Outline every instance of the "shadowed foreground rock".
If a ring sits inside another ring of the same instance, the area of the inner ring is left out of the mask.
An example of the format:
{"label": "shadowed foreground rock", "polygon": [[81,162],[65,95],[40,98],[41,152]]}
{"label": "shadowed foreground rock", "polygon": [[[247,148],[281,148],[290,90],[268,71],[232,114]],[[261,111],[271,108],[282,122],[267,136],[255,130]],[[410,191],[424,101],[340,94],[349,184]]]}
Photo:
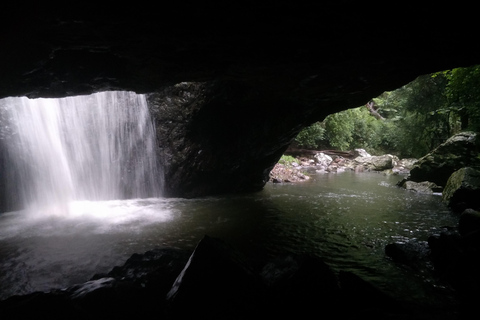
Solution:
{"label": "shadowed foreground rock", "polygon": [[312,315],[354,319],[363,317],[383,319],[409,319],[413,316],[432,316],[441,320],[443,312],[419,308],[397,300],[350,272],[341,272],[338,277],[319,257],[304,255],[285,255],[266,262],[262,268],[253,267],[248,258],[218,239],[205,236],[190,256],[187,252],[169,249],[160,249],[149,251],[142,255],[134,254],[122,267],[116,267],[108,274],[96,276],[86,283],[47,293],[38,292],[23,296],[16,296],[0,301],[0,313],[3,319],[91,319],[148,318],[153,316],[158,319],[250,319],[258,317],[273,318],[305,318]]}
{"label": "shadowed foreground rock", "polygon": [[466,209],[480,210],[480,171],[470,167],[465,167],[454,172],[447,181],[442,197],[443,201],[455,212],[461,213]]}
{"label": "shadowed foreground rock", "polygon": [[430,181],[440,186],[444,187],[452,173],[464,167],[480,167],[480,159],[478,156],[480,153],[480,140],[475,132],[462,132],[451,137],[432,151],[417,161],[411,170],[408,179],[415,182]]}

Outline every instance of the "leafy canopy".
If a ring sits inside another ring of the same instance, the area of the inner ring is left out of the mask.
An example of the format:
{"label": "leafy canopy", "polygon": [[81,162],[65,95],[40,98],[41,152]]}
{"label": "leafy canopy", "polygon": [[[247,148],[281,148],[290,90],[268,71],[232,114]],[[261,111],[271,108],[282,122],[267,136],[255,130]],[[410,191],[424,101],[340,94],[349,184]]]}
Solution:
{"label": "leafy canopy", "polygon": [[458,68],[421,76],[410,83],[394,91],[386,92],[372,100],[372,104],[344,111],[330,115],[321,122],[317,122],[301,131],[295,141],[298,146],[312,149],[325,148],[334,148],[342,150],[350,150],[356,148],[363,148],[372,154],[391,153],[403,157],[421,157],[454,134],[463,130],[480,131],[480,65],[467,68]]}

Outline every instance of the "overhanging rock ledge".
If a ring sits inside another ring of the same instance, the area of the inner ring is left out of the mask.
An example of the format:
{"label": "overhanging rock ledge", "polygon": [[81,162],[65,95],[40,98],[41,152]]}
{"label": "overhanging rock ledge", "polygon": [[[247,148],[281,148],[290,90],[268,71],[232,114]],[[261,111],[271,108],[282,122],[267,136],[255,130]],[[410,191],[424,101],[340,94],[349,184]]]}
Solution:
{"label": "overhanging rock ledge", "polygon": [[421,74],[480,63],[479,44],[471,35],[475,29],[469,25],[474,22],[464,8],[457,13],[455,7],[380,8],[340,1],[330,4],[318,1],[269,3],[248,1],[237,4],[213,1],[206,3],[169,2],[159,7],[154,3],[133,6],[78,3],[74,4],[21,6],[14,3],[2,5],[0,62],[0,96],[59,97],[109,90],[126,90],[148,94],[157,125],[160,152],[164,155],[166,194],[174,196],[196,196],[217,193],[260,190],[268,178],[268,173],[290,142],[302,127],[340,110],[359,106],[386,90],[391,90],[405,84]]}

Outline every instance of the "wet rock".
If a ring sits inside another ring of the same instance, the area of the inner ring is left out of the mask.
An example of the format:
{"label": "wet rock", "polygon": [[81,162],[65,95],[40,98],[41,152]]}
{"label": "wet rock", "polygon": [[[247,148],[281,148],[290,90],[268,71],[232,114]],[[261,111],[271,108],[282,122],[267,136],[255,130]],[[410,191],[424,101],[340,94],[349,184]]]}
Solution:
{"label": "wet rock", "polygon": [[449,177],[442,195],[443,200],[454,212],[461,212],[468,208],[480,209],[480,171],[476,169],[468,167],[464,167],[456,171]]}
{"label": "wet rock", "polygon": [[441,186],[445,186],[452,173],[461,168],[469,166],[473,167],[480,166],[480,159],[478,156],[480,152],[480,142],[475,132],[462,132],[451,137],[447,141],[440,145],[431,152],[418,160],[410,172],[408,179],[415,182],[430,181],[435,183]]}
{"label": "wet rock", "polygon": [[428,194],[432,194],[435,192],[440,192],[442,191],[442,187],[436,185],[435,183],[427,181],[419,182],[410,181],[406,180],[402,180],[402,182],[398,184],[399,186],[404,188],[408,190],[414,191],[420,193]]}
{"label": "wet rock", "polygon": [[460,234],[463,236],[465,236],[473,232],[479,231],[480,229],[480,212],[472,209],[466,209],[460,216],[459,222],[459,226],[458,226]]}
{"label": "wet rock", "polygon": [[385,248],[385,254],[391,258],[394,261],[402,264],[418,271],[424,268],[425,264],[429,257],[430,250],[426,241],[421,241],[411,240],[407,242],[399,242],[388,244]]}

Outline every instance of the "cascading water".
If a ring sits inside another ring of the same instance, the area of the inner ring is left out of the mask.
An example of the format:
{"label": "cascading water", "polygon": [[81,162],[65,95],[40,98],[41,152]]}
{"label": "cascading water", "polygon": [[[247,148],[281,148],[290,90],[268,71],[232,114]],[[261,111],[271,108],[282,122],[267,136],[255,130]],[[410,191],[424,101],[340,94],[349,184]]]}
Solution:
{"label": "cascading water", "polygon": [[156,157],[155,131],[149,113],[145,97],[131,92],[113,91],[59,99],[47,99],[7,98],[0,101],[0,114],[3,127],[0,136],[4,151],[3,160],[3,181],[8,207],[26,208],[56,207],[63,210],[69,202],[81,200],[102,200],[156,197],[160,195],[161,180]]}

